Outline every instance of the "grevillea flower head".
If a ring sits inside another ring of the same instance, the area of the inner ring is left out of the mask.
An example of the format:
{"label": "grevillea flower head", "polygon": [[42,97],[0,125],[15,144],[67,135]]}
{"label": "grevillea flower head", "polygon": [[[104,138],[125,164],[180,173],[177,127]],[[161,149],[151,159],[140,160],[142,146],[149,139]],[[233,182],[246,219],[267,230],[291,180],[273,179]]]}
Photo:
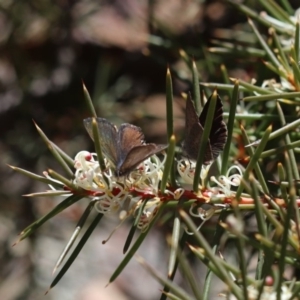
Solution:
{"label": "grevillea flower head", "polygon": [[[190,161],[187,159],[182,159],[177,162],[177,168],[182,184],[189,184],[189,185],[193,184],[195,172],[196,164],[194,161]],[[204,181],[206,178],[208,174],[211,164],[207,164],[209,165],[202,165],[201,174],[200,172],[201,185],[201,189],[204,185]]]}
{"label": "grevillea flower head", "polygon": [[[95,160],[96,154],[85,151],[80,151],[75,158],[75,167],[76,169],[74,183],[80,187],[88,191],[91,199],[96,201],[95,209],[100,213],[115,213],[124,208],[125,199],[130,199],[130,205],[126,204],[126,210],[134,212],[139,207],[141,198],[154,198],[158,196],[159,188],[159,183],[162,177],[162,172],[165,159],[165,154],[162,161],[155,155],[145,160],[134,170],[124,177],[117,177],[110,169],[109,161],[105,160],[106,170],[102,172],[99,165],[99,161]],[[136,193],[138,195],[134,197],[129,197],[131,193]],[[151,206],[150,203],[154,201],[148,201],[150,205],[146,205],[146,209]],[[145,217],[149,214],[145,212]],[[157,203],[157,199],[153,202]]]}
{"label": "grevillea flower head", "polygon": [[[231,197],[234,193],[235,192],[231,189],[234,187],[240,186],[242,177],[242,172],[239,166],[235,165],[229,168],[225,176],[220,176],[217,180],[215,176],[211,176],[211,181],[218,185],[216,186],[218,187],[213,188],[213,190],[219,192],[219,196],[222,197],[222,196]],[[238,171],[232,174],[231,174],[233,170],[234,170]]]}

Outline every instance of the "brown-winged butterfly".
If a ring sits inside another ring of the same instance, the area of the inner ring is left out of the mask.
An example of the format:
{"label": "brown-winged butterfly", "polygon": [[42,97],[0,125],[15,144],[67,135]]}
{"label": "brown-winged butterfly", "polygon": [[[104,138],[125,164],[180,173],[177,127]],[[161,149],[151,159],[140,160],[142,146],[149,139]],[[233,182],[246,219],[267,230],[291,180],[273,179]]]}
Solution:
{"label": "brown-winged butterfly", "polygon": [[[189,95],[187,99],[186,105],[185,128],[185,135],[183,143],[182,142],[183,156],[184,156],[192,160],[197,160],[202,134],[203,134],[204,126],[207,116],[210,101],[212,96],[209,97],[202,110],[199,117],[196,112],[195,108],[190,95]],[[216,159],[220,153],[224,148],[227,138],[227,128],[225,123],[223,120],[223,104],[218,94],[216,104],[216,105],[211,129],[203,163],[207,165],[212,161]]]}
{"label": "brown-winged butterfly", "polygon": [[[124,123],[118,128],[104,118],[95,118],[99,131],[99,138],[102,151],[106,158],[112,163],[115,170],[115,176],[123,176],[128,174],[135,169],[138,165],[151,156],[158,153],[167,148],[167,145],[159,145],[152,143],[146,144],[144,141],[144,135],[139,127],[126,123]],[[91,138],[94,140],[93,136],[92,123],[93,118],[88,118],[83,120],[84,125]]]}

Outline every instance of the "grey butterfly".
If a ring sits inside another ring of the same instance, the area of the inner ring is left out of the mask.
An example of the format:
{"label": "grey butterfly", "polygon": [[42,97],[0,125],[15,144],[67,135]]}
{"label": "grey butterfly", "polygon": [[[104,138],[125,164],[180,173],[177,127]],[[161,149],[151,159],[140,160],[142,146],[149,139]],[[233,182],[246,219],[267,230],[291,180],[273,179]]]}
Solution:
{"label": "grey butterfly", "polygon": [[[182,142],[183,156],[184,156],[192,160],[197,160],[200,144],[201,138],[203,133],[205,121],[207,117],[208,110],[210,101],[212,96],[210,96],[208,100],[204,106],[199,117],[196,112],[195,108],[190,95],[189,94],[186,105],[185,130],[185,137],[183,143]],[[224,148],[227,138],[227,128],[225,123],[223,120],[223,105],[221,100],[218,95],[211,129],[203,163],[206,165],[217,158],[220,153]]]}
{"label": "grey butterfly", "polygon": [[[158,145],[153,143],[147,144],[144,141],[144,135],[139,127],[126,123],[120,124],[122,125],[118,128],[104,118],[96,118],[99,131],[99,138],[102,151],[105,156],[113,165],[115,169],[115,175],[119,177],[129,174],[132,171],[142,162],[151,156],[158,153],[167,148],[167,145]],[[93,136],[92,123],[93,118],[88,118],[83,120],[84,125],[91,138],[94,140]]]}

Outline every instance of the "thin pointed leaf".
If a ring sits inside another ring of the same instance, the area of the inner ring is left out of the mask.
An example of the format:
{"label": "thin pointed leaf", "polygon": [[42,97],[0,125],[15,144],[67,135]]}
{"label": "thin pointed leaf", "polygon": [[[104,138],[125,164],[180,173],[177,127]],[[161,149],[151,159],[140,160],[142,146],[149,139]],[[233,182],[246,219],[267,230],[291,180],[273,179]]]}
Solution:
{"label": "thin pointed leaf", "polygon": [[299,62],[300,56],[300,31],[299,16],[298,19],[296,23],[296,25],[295,40],[294,44],[296,59],[296,60],[294,61]]}
{"label": "thin pointed leaf", "polygon": [[247,15],[253,19],[255,19],[268,27],[272,27],[272,26],[279,32],[285,34],[287,34],[287,29],[277,25],[267,20],[267,18],[264,18],[260,15],[262,14],[257,13],[257,11],[251,9],[247,6],[240,3],[234,0],[226,0],[230,3],[236,7]]}
{"label": "thin pointed leaf", "polygon": [[[173,114],[173,94],[172,79],[171,74],[169,68],[167,69],[166,80],[166,110],[167,128],[168,140],[172,139],[173,133],[173,123],[174,119]],[[170,171],[170,178],[171,184],[174,188],[176,185],[176,181],[174,159],[173,160],[172,165]]]}
{"label": "thin pointed leaf", "polygon": [[[298,167],[295,155],[293,150],[291,149],[286,153],[288,153],[291,163],[293,174],[294,179],[298,180],[300,178],[299,175]],[[282,111],[280,103],[277,102],[277,109],[282,127],[284,127],[286,124],[285,117],[283,111]],[[286,145],[290,145],[291,144],[291,140],[289,135],[287,132],[285,136],[285,141]]]}
{"label": "thin pointed leaf", "polygon": [[300,92],[296,92],[280,93],[276,93],[272,92],[274,93],[268,95],[254,96],[250,96],[243,98],[243,101],[265,101],[283,99],[292,99],[298,102],[300,102],[300,98],[297,99],[297,97],[300,97]]}
{"label": "thin pointed leaf", "polygon": [[272,149],[262,152],[261,157],[261,158],[265,158],[273,155],[281,153],[287,150],[295,149],[296,147],[300,147],[300,141],[295,141],[297,142],[291,142],[290,144],[286,144],[277,148]]}
{"label": "thin pointed leaf", "polygon": [[165,203],[162,203],[159,208],[158,211],[153,219],[149,225],[149,226],[145,232],[142,232],[126,255],[117,268],[112,275],[109,281],[110,283],[114,281],[120,274],[126,266],[140,246],[150,230],[154,224],[155,224],[163,210],[165,206]]}
{"label": "thin pointed leaf", "polygon": [[[297,162],[296,160],[294,151],[292,149],[287,151],[288,157],[289,163],[290,161],[290,166],[292,171],[293,177],[289,177],[289,182],[290,188],[291,190],[293,180],[299,180],[299,174]],[[295,211],[295,218],[296,228],[299,228],[300,221],[300,217],[299,210],[298,208],[294,196],[293,200],[293,204]],[[283,112],[279,103],[277,103],[277,108],[282,126],[286,125],[285,118]],[[292,142],[291,141],[289,134],[286,134],[285,139],[286,144],[288,145]],[[300,239],[300,233],[298,229],[297,232],[299,241]],[[289,200],[292,201],[292,200],[293,199]]]}
{"label": "thin pointed leaf", "polygon": [[287,71],[282,67],[284,66],[278,66],[280,67],[275,66],[271,63],[266,61],[263,61],[264,65],[270,70],[276,74],[286,79],[288,79],[289,74],[285,72]]}
{"label": "thin pointed leaf", "polygon": [[219,54],[227,54],[231,56],[239,55],[240,58],[242,56],[247,57],[251,56],[254,57],[261,58],[265,57],[265,51],[263,50],[247,46],[248,47],[235,44],[229,44],[227,42],[225,46],[224,44],[224,48],[222,47],[209,47],[208,50],[210,53]]}
{"label": "thin pointed leaf", "polygon": [[[282,135],[284,135],[290,131],[294,129],[300,125],[300,119],[296,120],[295,121],[288,124],[275,131],[272,132],[269,137],[269,141]],[[255,141],[255,142],[248,145],[247,144],[247,148],[249,146],[257,145],[261,143],[261,140],[257,140],[259,141]]]}
{"label": "thin pointed leaf", "polygon": [[254,200],[255,206],[254,205],[255,211],[254,209],[255,212],[257,223],[259,233],[263,235],[265,237],[269,236],[268,235],[265,218],[264,219],[263,211],[261,207],[263,205],[258,195],[257,185],[256,184],[253,177],[251,175],[250,179],[251,187],[252,194],[251,195]]}
{"label": "thin pointed leaf", "polygon": [[193,100],[194,98],[195,108],[198,116],[201,110],[200,96],[200,88],[199,81],[198,70],[195,61],[193,60],[192,66],[192,70],[193,88]]}
{"label": "thin pointed leaf", "polygon": [[[184,231],[181,237],[179,244],[179,248],[182,252],[184,248],[185,247],[188,236],[188,234]],[[173,270],[173,272],[167,277],[172,281],[173,281],[177,270],[178,264],[178,259],[176,259],[175,264]],[[168,286],[166,285],[165,284],[160,300],[166,300],[166,296],[167,294],[170,290]]]}
{"label": "thin pointed leaf", "polygon": [[148,200],[147,199],[142,203],[144,204],[140,205],[137,216],[135,217],[134,222],[131,228],[127,238],[125,242],[123,250],[123,254],[125,254],[127,251],[129,247],[134,236],[134,234],[136,230],[141,217]]}
{"label": "thin pointed leaf", "polygon": [[190,68],[192,64],[191,61],[190,57],[188,56],[186,52],[182,49],[180,49],[179,52],[180,56],[185,62],[189,68]]}
{"label": "thin pointed leaf", "polygon": [[284,51],[281,45],[281,43],[277,34],[274,28],[270,28],[270,30],[269,31],[272,36],[275,43],[276,49],[277,47],[278,54],[281,59],[281,61],[285,70],[287,71],[290,70],[289,62],[288,61],[287,56]]}
{"label": "thin pointed leaf", "polygon": [[199,284],[196,280],[195,276],[193,275],[192,268],[189,264],[187,259],[180,250],[177,253],[178,261],[184,275],[184,277],[188,282],[193,292],[196,299],[198,300],[202,300],[202,294],[199,289]]}
{"label": "thin pointed leaf", "polygon": [[165,296],[169,298],[167,299],[176,300],[181,300],[181,298],[174,295],[175,294],[169,293],[165,293]]}
{"label": "thin pointed leaf", "polygon": [[[262,192],[268,195],[269,194],[269,190],[267,185],[263,174],[260,167],[260,166],[258,162],[254,164],[254,169],[259,182],[260,183]],[[245,128],[241,128],[244,141],[245,144],[249,144],[250,142],[245,130],[243,129]],[[254,149],[253,151],[252,147],[246,147],[247,151],[250,156],[253,157],[254,153]],[[261,159],[261,154],[260,157]]]}
{"label": "thin pointed leaf", "polygon": [[278,171],[278,175],[280,184],[281,196],[284,200],[287,206],[288,202],[288,197],[286,187],[284,187],[281,183],[286,180],[285,170],[282,164],[283,163],[278,163],[277,167]]}
{"label": "thin pointed leaf", "polygon": [[260,4],[264,6],[267,11],[275,18],[284,22],[294,25],[294,24],[287,12],[280,7],[275,1],[271,0],[259,0]]}
{"label": "thin pointed leaf", "polygon": [[205,89],[203,85],[199,84],[200,90],[200,103],[203,108],[205,104]]}
{"label": "thin pointed leaf", "polygon": [[[103,154],[101,149],[100,136],[99,130],[96,119],[94,118],[93,117],[92,124],[92,128],[93,138],[98,159],[100,168],[102,172],[103,173],[105,172],[106,166],[104,160]],[[102,177],[107,181],[106,175]]]}
{"label": "thin pointed leaf", "polygon": [[49,169],[48,172],[48,174],[56,180],[60,181],[61,182],[68,187],[73,191],[77,191],[78,192],[82,190],[74,184],[71,180],[69,180],[63,176],[54,171],[55,170]]}
{"label": "thin pointed leaf", "polygon": [[20,240],[24,239],[30,235],[37,229],[47,221],[65,209],[81,199],[82,199],[83,195],[72,195],[60,203],[55,207],[47,214],[31,224],[22,231],[21,234]]}
{"label": "thin pointed leaf", "polygon": [[206,258],[212,263],[220,275],[221,280],[225,280],[228,286],[232,292],[238,299],[242,299],[242,296],[240,288],[231,280],[229,274],[220,262],[220,258],[219,260],[212,251],[209,245],[206,240],[202,235],[201,233],[197,231],[197,229],[195,225],[189,216],[182,210],[180,210],[180,214],[190,231],[194,233],[194,236],[196,240],[201,246],[204,249]]}
{"label": "thin pointed leaf", "polygon": [[28,194],[22,195],[25,197],[52,197],[66,195],[70,195],[70,191],[58,190],[49,190],[51,191],[41,192]]}
{"label": "thin pointed leaf", "polygon": [[193,300],[194,298],[187,294],[184,289],[181,288],[177,285],[171,281],[167,279],[163,276],[161,275],[153,268],[148,264],[146,263],[144,259],[139,256],[137,256],[137,260],[145,269],[148,272],[162,284],[167,285],[173,293],[181,299],[186,300]]}
{"label": "thin pointed leaf", "polygon": [[243,251],[244,251],[245,244],[243,240],[238,238],[237,241],[237,247],[239,255],[240,264],[241,272],[241,279],[242,277],[241,284],[243,292],[243,299],[247,300],[249,299],[248,295],[247,284],[247,272],[246,259]]}
{"label": "thin pointed leaf", "polygon": [[[294,10],[291,5],[289,1],[287,0],[280,0],[281,3],[286,12],[290,15],[293,15],[294,14]],[[290,298],[293,299],[293,298],[294,297]]]}
{"label": "thin pointed leaf", "polygon": [[54,147],[59,154],[68,165],[73,168],[74,166],[75,161],[67,154],[65,152],[52,142],[51,142],[53,147]]}
{"label": "thin pointed leaf", "polygon": [[193,186],[193,190],[197,193],[199,189],[200,173],[201,173],[202,165],[204,161],[206,149],[208,143],[209,137],[213,122],[217,98],[217,94],[216,90],[215,90],[210,100],[209,106],[203,130],[203,135],[202,133],[201,140],[198,155],[195,171],[194,178]]}
{"label": "thin pointed leaf", "polygon": [[[224,232],[224,228],[221,226],[219,224],[224,221],[228,214],[229,213],[225,210],[227,209],[223,209],[220,214],[214,234],[212,245],[213,245],[212,250],[213,253],[216,254],[216,252],[219,247],[220,242],[221,238],[222,237]],[[203,290],[203,300],[208,300],[211,282],[213,273],[212,272],[210,268],[208,268],[205,278],[205,280]]]}
{"label": "thin pointed leaf", "polygon": [[233,90],[231,99],[230,104],[229,119],[228,117],[227,128],[228,133],[227,135],[227,139],[223,152],[222,158],[222,162],[221,175],[225,175],[227,171],[229,160],[229,155],[230,151],[233,132],[235,120],[236,109],[238,101],[239,91],[239,81],[237,80],[234,85],[234,90]]}
{"label": "thin pointed leaf", "polygon": [[52,289],[60,280],[67,271],[74,261],[78,255],[90,236],[100,221],[103,216],[103,214],[97,214],[97,215],[85,233],[65,264],[52,282],[49,289]]}
{"label": "thin pointed leaf", "polygon": [[293,74],[294,84],[297,90],[298,89],[299,91],[300,87],[300,69],[298,63],[296,63],[296,61],[292,58],[290,58],[291,65],[293,70]]}
{"label": "thin pointed leaf", "polygon": [[85,210],[77,224],[73,233],[70,239],[59,258],[56,264],[52,273],[53,275],[59,267],[63,261],[76,240],[89,215],[93,208],[95,203],[94,201],[91,201]]}
{"label": "thin pointed leaf", "polygon": [[[256,92],[262,95],[274,94],[274,91],[272,91],[268,89],[257,86],[254,85],[245,81],[239,79],[239,90],[242,90],[243,92],[243,88],[245,88],[247,92]],[[238,79],[232,78],[229,79],[232,81],[234,81]]]}
{"label": "thin pointed leaf", "polygon": [[300,292],[300,284],[298,284],[294,290],[292,296],[291,295],[290,299],[297,299],[296,296],[299,296]]}
{"label": "thin pointed leaf", "polygon": [[[173,226],[171,243],[169,259],[168,268],[168,277],[170,277],[173,273],[175,268],[177,255],[178,245],[179,247],[179,241],[181,233],[181,226],[180,217],[177,210],[176,209],[175,216],[173,222]],[[180,201],[179,204],[180,206]]]}
{"label": "thin pointed leaf", "polygon": [[[295,194],[296,194],[293,188],[294,187],[293,183],[295,179],[293,178],[299,176],[298,171],[298,169],[295,170],[295,162],[293,159],[294,153],[290,154],[291,153],[287,153],[285,156],[286,165],[288,182],[289,184],[289,201],[293,203],[292,204],[294,209],[294,217],[296,225],[296,231],[298,239],[298,240],[294,242],[299,245],[297,246],[296,246],[298,250],[297,250],[299,253],[299,246],[300,237],[299,224],[300,222],[299,217],[300,219],[299,213],[299,209],[297,205]],[[292,236],[288,236],[290,244],[293,237],[293,234]],[[286,136],[286,142],[290,139]],[[291,151],[293,150],[288,150]]]}
{"label": "thin pointed leaf", "polygon": [[[236,240],[237,250],[239,258],[239,267],[241,271],[241,283],[240,285],[242,289],[243,295],[243,299],[247,300],[249,299],[248,295],[247,284],[247,265],[245,256],[244,252],[245,246],[245,242],[246,241],[241,238],[239,238],[239,233],[240,235],[241,231],[233,229],[237,232],[236,236],[237,238]],[[237,227],[243,226],[243,220],[239,207],[238,202],[234,199],[232,202],[232,206],[236,220],[237,224],[238,223],[242,225],[237,225]]]}
{"label": "thin pointed leaf", "polygon": [[171,74],[169,68],[167,69],[166,80],[166,111],[167,117],[166,115],[167,123],[167,128],[168,140],[170,139],[173,134],[173,94],[172,79]]}
{"label": "thin pointed leaf", "polygon": [[[234,85],[232,84],[223,84],[217,83],[211,82],[213,83],[208,83],[200,82],[200,90],[204,88],[203,87],[211,88],[219,90],[223,90],[228,92],[232,92],[233,88],[234,90]],[[242,91],[246,91],[248,90],[244,87],[240,87],[240,90]],[[230,78],[230,80],[232,80],[236,81],[238,79],[234,79]],[[202,102],[201,103],[202,105]],[[203,105],[204,107],[204,104]]]}
{"label": "thin pointed leaf", "polygon": [[[193,245],[189,245],[190,250],[195,254],[195,256],[201,260],[207,267],[210,270],[214,273],[217,274],[217,271],[214,264],[210,261],[207,258],[203,253],[203,250],[192,246]],[[226,262],[227,261],[221,260],[218,256],[218,263],[224,267],[229,272],[233,274],[236,278],[240,278],[241,276],[241,271],[237,268],[231,264]],[[252,284],[250,283],[254,283],[254,280],[248,277],[247,279],[247,283]]]}
{"label": "thin pointed leaf", "polygon": [[63,262],[77,238],[78,237],[81,230],[81,228],[80,227],[76,227],[72,235],[64,249],[58,259],[52,272],[52,275],[56,273],[57,270],[60,266],[62,262]]}
{"label": "thin pointed leaf", "polygon": [[225,68],[227,67],[223,64],[222,63],[220,68],[222,73],[223,79],[223,80],[225,83],[226,84],[230,84],[230,81],[227,68]]}
{"label": "thin pointed leaf", "polygon": [[[175,152],[176,140],[174,135],[172,135],[169,141],[169,144],[167,152],[167,156],[166,161],[164,165],[164,169],[162,179],[160,185],[160,189],[163,194],[165,190],[169,176],[170,175],[171,176],[173,169],[174,158]],[[175,186],[177,186],[172,184],[173,188]]]}
{"label": "thin pointed leaf", "polygon": [[[251,171],[254,167],[259,166],[255,164],[259,161],[260,155],[265,147],[265,146],[269,139],[270,134],[272,130],[272,126],[269,126],[265,132],[261,141],[261,142],[253,154],[253,155],[250,160],[245,171],[243,175],[243,179],[246,183],[248,180],[248,178]],[[238,188],[236,194],[236,198],[239,199],[243,190],[243,184],[240,184]],[[260,179],[264,181],[263,177]],[[246,132],[244,131],[243,131],[244,133]]]}
{"label": "thin pointed leaf", "polygon": [[96,118],[97,116],[95,109],[90,96],[88,90],[87,90],[85,85],[82,81],[83,88],[84,98],[87,105],[89,111],[91,115],[92,116]]}
{"label": "thin pointed leaf", "polygon": [[[248,121],[263,120],[273,121],[274,120],[278,120],[278,115],[267,114],[251,113],[246,114],[242,113],[236,113],[235,115],[235,119],[238,120]],[[228,118],[229,117],[229,113],[228,112],[224,112],[223,114],[224,118]],[[287,118],[292,119],[294,119],[294,117],[288,116],[287,117]]]}
{"label": "thin pointed leaf", "polygon": [[265,41],[263,37],[262,37],[260,33],[250,18],[249,20],[248,18],[248,22],[249,24],[252,28],[257,38],[260,43],[260,44],[265,51],[266,51],[267,55],[275,67],[276,66],[278,69],[281,65],[280,63],[274,54],[272,50]]}
{"label": "thin pointed leaf", "polygon": [[74,175],[72,171],[69,166],[60,154],[59,150],[58,152],[57,149],[58,147],[53,144],[48,138],[38,125],[35,123],[34,123],[37,130],[40,135],[46,144],[48,148],[52,154],[62,167],[69,177],[71,177]]}
{"label": "thin pointed leaf", "polygon": [[[254,200],[255,204],[254,208],[257,222],[258,226],[258,230],[261,235],[265,237],[268,237],[268,233],[266,223],[266,221],[263,213],[262,204],[258,194],[257,186],[253,177],[251,177],[250,180],[250,185],[251,195]],[[274,253],[273,249],[268,248],[266,247],[261,248],[263,249],[259,249],[258,256],[258,260],[256,270],[255,279],[257,280],[261,280],[265,278],[267,278],[266,277],[263,271],[267,267],[271,268],[271,264],[273,263]],[[262,290],[261,288],[260,292],[261,294]],[[263,286],[260,287],[263,288]]]}
{"label": "thin pointed leaf", "polygon": [[8,165],[11,168],[15,171],[32,179],[35,180],[42,182],[46,184],[51,185],[57,188],[62,188],[65,186],[60,182],[58,182],[52,179],[41,176],[28,171],[24,169],[19,168],[14,166]]}
{"label": "thin pointed leaf", "polygon": [[278,263],[279,266],[278,271],[280,275],[276,286],[277,290],[277,299],[281,300],[280,299],[281,292],[283,281],[283,276],[280,276],[284,273],[286,261],[285,260],[286,254],[288,247],[288,239],[290,228],[290,223],[293,218],[292,213],[293,215],[294,206],[293,197],[295,200],[296,192],[296,191],[294,187],[290,181],[290,187],[289,196],[290,200],[287,209],[286,219],[284,221],[284,229],[283,233],[281,237],[281,254]]}
{"label": "thin pointed leaf", "polygon": [[[264,214],[265,214],[267,218],[275,228],[278,235],[280,235],[283,233],[284,229],[283,225],[279,222],[274,214],[272,214],[268,208],[264,206],[262,206],[263,211],[264,209]],[[289,244],[297,251],[299,251],[299,245],[298,241],[295,240],[293,236],[288,236]]]}

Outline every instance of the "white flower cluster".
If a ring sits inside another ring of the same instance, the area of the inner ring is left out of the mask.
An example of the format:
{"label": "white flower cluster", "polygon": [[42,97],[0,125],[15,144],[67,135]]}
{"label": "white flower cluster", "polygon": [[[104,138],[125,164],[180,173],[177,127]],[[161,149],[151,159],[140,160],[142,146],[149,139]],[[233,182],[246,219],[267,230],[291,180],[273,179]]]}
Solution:
{"label": "white flower cluster", "polygon": [[155,155],[147,159],[140,164],[137,169],[131,172],[128,176],[119,178],[115,176],[110,167],[110,162],[105,159],[106,170],[102,172],[97,160],[95,160],[96,154],[85,151],[81,151],[76,155],[74,168],[76,168],[74,184],[88,191],[92,200],[96,201],[95,208],[99,213],[115,213],[121,211],[120,217],[123,221],[128,215],[136,215],[139,207],[143,204],[143,200],[148,199],[141,217],[138,227],[145,230],[154,215],[156,206],[160,203],[158,196],[159,188],[159,183],[162,177],[162,173],[165,157],[162,161]]}
{"label": "white flower cluster", "polygon": [[[120,212],[120,219],[123,220],[130,216],[136,216],[141,206],[144,205],[144,209],[140,218],[138,227],[143,230],[147,229],[149,224],[156,213],[162,194],[159,189],[159,185],[162,178],[164,165],[166,157],[165,154],[162,161],[155,155],[145,160],[133,171],[127,176],[118,178],[113,172],[109,161],[105,160],[106,170],[102,172],[96,159],[96,154],[85,151],[80,151],[75,158],[75,167],[76,169],[74,183],[75,184],[88,192],[90,198],[96,202],[95,209],[100,213],[115,213]],[[242,173],[238,166],[233,166],[228,171],[226,176],[220,176],[218,181],[215,177],[211,177],[211,181],[218,185],[205,191],[208,198],[213,197],[221,198],[233,196],[232,187],[240,184]],[[195,170],[195,163],[186,159],[182,159],[177,162],[177,168],[180,178],[181,186],[189,186],[193,183]],[[179,200],[187,190],[181,187],[175,190],[170,188],[162,192],[167,195],[168,199],[175,200]],[[204,187],[204,183],[209,171],[210,165],[203,167],[200,175],[201,181],[200,186],[200,190]],[[234,169],[238,170],[232,175],[230,175]],[[198,216],[202,219],[202,214]],[[147,201],[145,205],[144,201]]]}
{"label": "white flower cluster", "polygon": [[[182,180],[185,184],[193,184],[194,179],[194,175],[196,166],[196,163],[192,161],[190,161],[186,159],[182,159],[178,161],[177,165],[177,169],[180,176]],[[204,181],[207,176],[210,166],[211,165],[203,165],[201,170],[200,177],[202,186],[204,182]]]}
{"label": "white flower cluster", "polygon": [[[274,288],[273,286],[264,286],[264,287],[259,299],[264,300],[277,300],[277,292]],[[253,300],[258,299],[258,297],[260,293],[259,289],[253,285],[250,285],[247,287],[248,297],[249,300]],[[290,300],[292,295],[291,291],[287,286],[283,284],[281,287],[281,291],[280,298],[282,300]],[[237,299],[234,295],[229,295],[228,300],[233,300]],[[293,298],[294,300],[299,299],[297,298]]]}

